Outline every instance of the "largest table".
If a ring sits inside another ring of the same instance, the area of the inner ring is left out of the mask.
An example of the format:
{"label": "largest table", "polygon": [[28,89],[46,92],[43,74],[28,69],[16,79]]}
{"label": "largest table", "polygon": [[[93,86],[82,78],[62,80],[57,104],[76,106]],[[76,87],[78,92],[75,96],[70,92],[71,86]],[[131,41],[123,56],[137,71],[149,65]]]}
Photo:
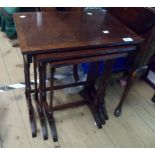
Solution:
{"label": "largest table", "polygon": [[[97,11],[70,12],[53,12],[47,13],[43,12],[27,13],[18,13],[14,14],[14,19],[17,30],[18,37],[21,50],[22,54],[23,54],[25,79],[26,87],[25,92],[28,106],[31,125],[32,132],[32,136],[35,137],[36,135],[36,126],[35,121],[34,110],[32,104],[31,93],[35,91],[31,89],[30,72],[30,67],[31,63],[35,61],[36,56],[41,55],[45,56],[47,59],[47,54],[51,54],[55,57],[63,58],[70,52],[77,57],[83,58],[83,62],[89,62],[91,55],[91,60],[96,61],[91,65],[92,69],[87,78],[89,82],[89,88],[93,88],[94,86],[97,75],[95,66],[96,67],[98,63],[95,57],[100,58],[98,57],[109,59],[105,69],[105,74],[103,80],[101,84],[102,94],[99,93],[100,100],[104,100],[105,92],[112,68],[113,59],[120,56],[121,57],[133,50],[136,51],[138,46],[142,41],[143,39],[136,34],[131,30],[121,23],[114,17],[104,10],[99,10]],[[99,114],[95,112],[93,108],[95,106],[90,106],[92,113],[99,128],[101,127],[101,123]],[[99,101],[93,104],[98,105]],[[34,70],[36,67],[34,62],[34,64]]]}

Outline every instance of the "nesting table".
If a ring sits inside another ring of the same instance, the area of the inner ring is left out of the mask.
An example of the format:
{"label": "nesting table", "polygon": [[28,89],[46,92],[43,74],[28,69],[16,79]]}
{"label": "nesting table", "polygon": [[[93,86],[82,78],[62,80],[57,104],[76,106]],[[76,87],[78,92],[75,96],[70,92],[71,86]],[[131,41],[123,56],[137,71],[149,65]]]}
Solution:
{"label": "nesting table", "polygon": [[[106,93],[106,89],[111,75],[113,64],[116,58],[125,57],[131,53],[137,53],[138,45],[144,40],[131,30],[121,23],[114,17],[104,10],[97,10],[95,11],[71,12],[59,12],[54,11],[49,13],[45,12],[19,13],[13,14],[20,46],[23,57],[24,66],[25,84],[26,84],[25,93],[27,101],[31,128],[33,137],[37,137],[36,126],[36,122],[34,110],[32,103],[32,96],[34,100],[40,121],[44,139],[48,139],[47,126],[47,121],[50,127],[52,136],[54,141],[58,140],[56,128],[53,113],[56,110],[87,104],[90,109],[98,128],[102,128],[108,118],[108,115],[106,110],[104,98]],[[68,65],[77,65],[86,62],[90,62],[89,70],[86,81],[80,81],[76,80],[75,82],[58,86],[54,86],[54,78],[55,68]],[[84,100],[78,102],[68,103],[56,106],[53,106],[53,98],[54,90],[66,88],[69,87],[78,86],[80,85],[84,85],[84,89],[80,93]],[[104,72],[102,74],[97,89],[95,85],[96,80],[99,76],[99,60],[105,60]],[[50,86],[46,87],[46,66],[50,64]],[[32,65],[34,73],[34,90],[31,86],[30,67]],[[50,102],[47,101],[47,92],[50,91]],[[39,77],[39,84],[36,82]]]}

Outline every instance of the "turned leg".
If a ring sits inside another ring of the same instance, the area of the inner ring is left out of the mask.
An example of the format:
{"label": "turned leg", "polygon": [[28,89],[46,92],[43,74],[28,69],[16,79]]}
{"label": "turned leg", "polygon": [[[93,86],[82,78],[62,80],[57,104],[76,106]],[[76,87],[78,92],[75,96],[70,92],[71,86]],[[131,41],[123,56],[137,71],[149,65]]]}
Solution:
{"label": "turned leg", "polygon": [[53,91],[54,78],[55,68],[53,67],[51,67],[51,72],[50,87],[50,105],[48,105],[46,95],[46,64],[41,64],[40,66],[39,64],[40,72],[40,100],[45,112],[49,125],[53,139],[54,142],[58,141],[58,140],[55,124],[53,113],[53,93],[54,89]]}
{"label": "turned leg", "polygon": [[50,81],[50,103],[48,112],[46,109],[46,114],[49,124],[51,132],[52,138],[53,136],[53,140],[54,142],[58,141],[58,138],[56,129],[55,122],[53,114],[53,103],[54,89],[53,90],[54,86],[53,88],[54,84],[54,78],[55,68],[51,63],[50,70],[50,75],[51,73],[50,78],[51,76]]}
{"label": "turned leg", "polygon": [[31,125],[32,137],[36,137],[37,135],[36,125],[36,121],[34,111],[32,104],[31,96],[31,92],[30,77],[30,63],[28,63],[26,58],[23,56],[24,64],[24,68],[25,82],[25,86],[26,84],[25,89],[25,93],[28,109],[29,113],[30,125]]}
{"label": "turned leg", "polygon": [[36,104],[39,117],[41,125],[41,127],[43,135],[44,140],[47,140],[48,138],[47,128],[46,119],[45,113],[43,108],[44,100],[43,85],[43,79],[44,81],[43,77],[44,79],[43,71],[44,73],[43,69],[44,69],[42,65],[39,64],[39,84],[40,82],[39,86],[39,90],[40,100],[37,101]]}
{"label": "turned leg", "polygon": [[38,101],[38,90],[37,77],[37,63],[35,55],[34,57],[34,63],[33,61],[34,67],[34,86],[35,90],[34,99]]}
{"label": "turned leg", "polygon": [[53,90],[54,83],[54,77],[55,71],[55,67],[51,65],[50,68],[50,77],[51,75],[50,80],[50,110],[53,111],[53,103],[54,89]]}
{"label": "turned leg", "polygon": [[25,63],[27,63],[23,55],[24,65],[24,71],[25,85],[25,95],[27,99],[28,97],[28,77],[27,74],[28,76],[27,68],[27,64]]}

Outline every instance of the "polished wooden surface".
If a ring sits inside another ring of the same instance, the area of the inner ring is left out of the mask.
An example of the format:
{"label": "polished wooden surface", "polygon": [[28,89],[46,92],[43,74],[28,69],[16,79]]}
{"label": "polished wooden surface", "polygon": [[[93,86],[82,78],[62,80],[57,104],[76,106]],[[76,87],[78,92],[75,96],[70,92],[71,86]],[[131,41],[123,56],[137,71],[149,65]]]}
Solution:
{"label": "polished wooden surface", "polygon": [[[90,12],[81,12],[77,13],[73,12],[52,12],[48,13],[44,12],[28,13],[18,13],[14,14],[14,18],[16,26],[18,31],[17,31],[21,49],[23,53],[33,53],[44,52],[68,49],[92,48],[93,47],[104,47],[110,45],[120,45],[133,44],[141,42],[142,38],[140,37],[134,32],[121,23],[115,18],[105,11],[92,11]],[[130,37],[134,40],[130,42],[122,41],[124,37]],[[105,34],[101,32],[107,30],[111,33]],[[25,16],[25,18],[21,18],[21,16]]]}
{"label": "polished wooden surface", "polygon": [[37,60],[41,61],[45,61],[47,62],[51,60],[53,61],[56,60],[61,59],[61,60],[78,58],[94,56],[94,57],[96,56],[107,55],[120,53],[124,52],[129,53],[130,51],[132,52],[136,50],[136,46],[130,45],[126,46],[122,46],[114,47],[104,48],[90,49],[92,50],[87,49],[80,51],[82,52],[74,51],[76,52],[71,51],[67,52],[64,52],[63,55],[58,53],[54,53],[40,54],[36,56],[37,58]]}

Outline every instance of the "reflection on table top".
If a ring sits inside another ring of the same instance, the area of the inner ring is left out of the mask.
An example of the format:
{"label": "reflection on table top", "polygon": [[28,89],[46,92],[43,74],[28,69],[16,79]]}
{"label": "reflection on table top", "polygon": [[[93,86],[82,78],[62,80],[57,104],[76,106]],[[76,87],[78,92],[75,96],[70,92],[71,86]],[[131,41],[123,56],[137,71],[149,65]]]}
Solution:
{"label": "reflection on table top", "polygon": [[16,26],[21,49],[23,53],[34,53],[51,51],[75,49],[85,48],[102,47],[110,46],[115,45],[121,45],[136,44],[141,42],[142,38],[140,37],[131,30],[121,23],[107,12],[104,10],[100,10],[96,11],[90,11],[92,12],[85,11],[77,13],[78,12],[44,12],[22,13],[18,13],[14,14],[14,18]]}

